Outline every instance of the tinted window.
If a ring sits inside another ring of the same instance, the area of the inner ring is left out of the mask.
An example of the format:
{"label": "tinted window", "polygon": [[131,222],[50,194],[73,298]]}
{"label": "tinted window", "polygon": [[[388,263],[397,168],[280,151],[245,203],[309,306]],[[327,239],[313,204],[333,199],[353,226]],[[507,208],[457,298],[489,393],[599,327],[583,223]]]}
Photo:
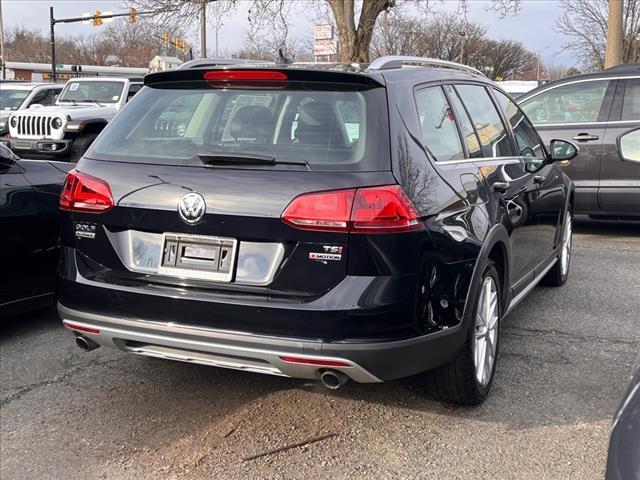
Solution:
{"label": "tinted window", "polygon": [[46,101],[48,90],[43,89],[34,95],[29,105],[40,104],[44,105]]}
{"label": "tinted window", "polygon": [[459,159],[464,158],[464,154],[452,111],[440,86],[420,90],[416,94],[416,103],[421,127],[423,144],[436,160],[442,161]]}
{"label": "tinted window", "polygon": [[467,149],[471,158],[477,158],[483,156],[477,135],[460,99],[452,86],[448,85],[444,87],[448,95],[458,120]]}
{"label": "tinted window", "polygon": [[520,155],[524,157],[532,157],[542,159],[546,158],[546,154],[539,136],[532,125],[520,110],[507,96],[496,90],[494,90],[497,102],[512,127]]}
{"label": "tinted window", "polygon": [[128,91],[127,96],[127,101],[128,101],[141,89],[143,85],[141,84],[131,84]]}
{"label": "tinted window", "polygon": [[625,89],[621,120],[640,120],[640,79],[627,79]]}
{"label": "tinted window", "polygon": [[289,88],[271,90],[198,88],[144,88],[132,99],[131,104],[120,113],[94,144],[87,157],[149,163],[157,163],[201,166],[198,154],[254,154],[273,157],[278,161],[308,162],[312,169],[341,170],[388,170],[390,166],[388,139],[388,117],[384,89],[336,91],[334,86],[327,90],[299,89],[290,84]]}
{"label": "tinted window", "polygon": [[484,87],[473,85],[457,85],[456,88],[460,94],[462,100],[466,106],[476,130],[479,135],[484,157],[492,157],[511,156],[515,154],[512,149],[511,142],[505,127],[488,93]]}
{"label": "tinted window", "polygon": [[570,84],[556,87],[532,97],[521,104],[524,111],[535,124],[563,124],[596,122],[609,84],[608,80],[597,80]]}

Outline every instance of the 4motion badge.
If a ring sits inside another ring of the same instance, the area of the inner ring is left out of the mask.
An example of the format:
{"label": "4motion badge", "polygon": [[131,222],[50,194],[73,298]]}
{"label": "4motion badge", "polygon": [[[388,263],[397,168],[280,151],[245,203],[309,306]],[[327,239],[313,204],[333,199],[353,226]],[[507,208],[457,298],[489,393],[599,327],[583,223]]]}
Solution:
{"label": "4motion badge", "polygon": [[341,246],[323,246],[323,252],[309,252],[309,260],[319,261],[326,264],[329,261],[341,261],[342,257],[343,247]]}
{"label": "4motion badge", "polygon": [[96,234],[97,224],[93,223],[83,222],[74,222],[75,231],[75,235],[77,238],[94,239]]}

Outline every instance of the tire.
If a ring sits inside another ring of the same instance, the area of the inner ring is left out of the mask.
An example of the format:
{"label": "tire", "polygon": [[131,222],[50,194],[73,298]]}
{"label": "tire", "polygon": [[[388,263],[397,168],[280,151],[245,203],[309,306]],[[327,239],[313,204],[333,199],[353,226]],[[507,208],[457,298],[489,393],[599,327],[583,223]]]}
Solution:
{"label": "tire", "polygon": [[84,134],[86,135],[81,135],[76,138],[71,147],[70,154],[70,160],[73,162],[78,162],[82,156],[96,138],[98,134]]}
{"label": "tire", "polygon": [[[490,260],[485,267],[478,289],[472,317],[465,343],[462,349],[453,361],[429,372],[425,372],[425,387],[435,398],[442,402],[468,406],[478,405],[486,399],[492,384],[497,362],[499,342],[499,333],[502,315],[502,297],[499,276],[494,263]],[[491,360],[487,360],[486,356],[482,359],[484,368],[481,373],[476,367],[475,354],[482,345],[481,337],[478,333],[482,325],[482,317],[487,315],[478,315],[480,307],[494,304],[494,308],[490,313],[492,327],[487,331],[484,337],[485,354],[487,353],[491,342],[493,352]],[[490,294],[482,291],[488,287]],[[489,303],[484,302],[489,294]],[[487,361],[491,361],[487,369]]]}
{"label": "tire", "polygon": [[569,208],[566,213],[562,234],[562,239],[558,256],[557,261],[551,269],[545,276],[542,281],[542,284],[547,286],[558,287],[563,285],[568,279],[570,268],[572,241],[572,212]]}

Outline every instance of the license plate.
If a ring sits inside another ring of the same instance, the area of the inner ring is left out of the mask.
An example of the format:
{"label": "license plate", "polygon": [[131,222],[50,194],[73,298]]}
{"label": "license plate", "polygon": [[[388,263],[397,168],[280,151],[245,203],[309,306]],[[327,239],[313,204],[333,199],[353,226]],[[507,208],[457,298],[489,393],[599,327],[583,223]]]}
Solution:
{"label": "license plate", "polygon": [[164,233],[163,238],[163,246],[161,263],[158,269],[159,274],[185,278],[223,282],[231,282],[233,275],[237,246],[237,239],[197,235]]}

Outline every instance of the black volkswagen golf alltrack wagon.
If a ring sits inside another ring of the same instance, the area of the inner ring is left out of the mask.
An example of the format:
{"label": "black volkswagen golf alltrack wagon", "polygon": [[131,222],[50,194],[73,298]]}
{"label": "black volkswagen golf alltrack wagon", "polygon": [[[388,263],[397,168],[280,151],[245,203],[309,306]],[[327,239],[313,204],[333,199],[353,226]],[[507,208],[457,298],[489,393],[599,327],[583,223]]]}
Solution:
{"label": "black volkswagen golf alltrack wagon", "polygon": [[146,75],[144,87],[103,132],[68,177],[59,202],[64,214],[59,312],[65,326],[74,331],[78,345],[86,350],[105,345],[137,354],[288,377],[320,380],[328,388],[338,388],[348,379],[366,384],[413,376],[440,400],[469,405],[481,403],[489,391],[496,366],[501,320],[541,279],[557,287],[566,281],[570,262],[573,186],[554,161],[571,159],[578,151],[570,142],[553,142],[549,153],[531,124],[512,100],[479,72],[459,64],[412,57],[382,57],[366,67],[254,64],[218,66],[214,60],[196,60],[177,70]]}

